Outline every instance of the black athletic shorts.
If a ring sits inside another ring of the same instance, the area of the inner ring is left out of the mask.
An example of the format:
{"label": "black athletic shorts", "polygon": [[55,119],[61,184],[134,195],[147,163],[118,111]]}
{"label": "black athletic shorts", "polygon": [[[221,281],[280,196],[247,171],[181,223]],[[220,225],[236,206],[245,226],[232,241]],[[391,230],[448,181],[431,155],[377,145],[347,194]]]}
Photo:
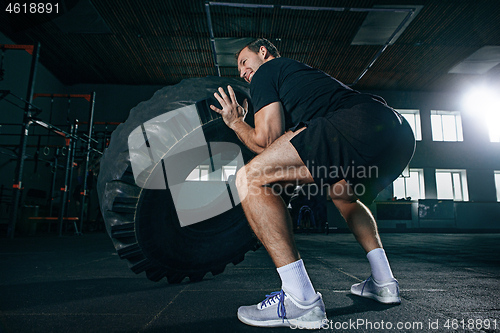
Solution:
{"label": "black athletic shorts", "polygon": [[292,138],[291,142],[308,168],[317,185],[321,187],[334,184],[344,178],[351,186],[355,195],[365,204],[369,204],[374,200],[378,193],[394,181],[401,173],[412,158],[415,147],[415,140],[412,130],[405,118],[391,108],[380,102],[359,104],[349,109],[338,110],[324,117],[314,119],[308,122],[299,124],[290,130],[295,131],[303,127],[308,127]]}

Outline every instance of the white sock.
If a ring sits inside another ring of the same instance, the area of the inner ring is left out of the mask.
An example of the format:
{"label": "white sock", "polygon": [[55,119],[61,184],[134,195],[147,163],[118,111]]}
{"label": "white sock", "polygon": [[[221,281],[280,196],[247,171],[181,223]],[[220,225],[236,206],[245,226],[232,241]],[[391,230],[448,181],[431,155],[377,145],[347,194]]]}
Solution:
{"label": "white sock", "polygon": [[279,274],[282,281],[282,288],[293,295],[297,299],[301,301],[306,301],[316,297],[316,293],[314,289],[307,273],[304,265],[302,259],[299,260],[284,266],[277,268]]}
{"label": "white sock", "polygon": [[375,281],[379,282],[383,282],[389,280],[394,279],[387,257],[384,249],[380,248],[376,248],[368,253],[367,256],[371,267],[372,277]]}

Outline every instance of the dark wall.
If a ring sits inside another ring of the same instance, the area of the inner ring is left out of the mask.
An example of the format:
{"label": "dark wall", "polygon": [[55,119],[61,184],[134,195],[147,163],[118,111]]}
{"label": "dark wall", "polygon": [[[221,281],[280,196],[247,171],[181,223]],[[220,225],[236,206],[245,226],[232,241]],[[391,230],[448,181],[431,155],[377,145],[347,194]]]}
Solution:
{"label": "dark wall", "polygon": [[[161,89],[164,86],[142,86],[120,85],[106,85],[102,84],[96,85],[79,84],[67,87],[69,93],[75,94],[95,92],[96,99],[94,115],[95,122],[124,122],[128,117],[130,110],[141,102],[149,100],[157,90]],[[81,115],[81,117],[87,117],[87,113]]]}
{"label": "dark wall", "polygon": [[[469,200],[487,204],[480,206],[482,217],[486,216],[491,225],[500,225],[498,217],[489,212],[497,212],[496,208],[490,210],[488,205],[497,205],[493,171],[500,170],[500,143],[491,143],[484,122],[478,115],[462,112],[464,142],[433,142],[431,136],[430,111],[437,110],[462,111],[462,97],[466,90],[462,92],[444,93],[384,91],[369,91],[382,97],[395,109],[420,109],[423,140],[418,142],[410,168],[424,168],[426,199],[436,199],[435,169],[467,169]],[[66,86],[60,82],[48,71],[39,64],[34,92],[41,93],[61,93],[86,94],[96,91],[95,115],[94,120],[101,122],[122,122],[127,119],[130,110],[141,102],[150,99],[160,86],[91,85],[85,84]],[[44,110],[39,117],[43,120],[67,128],[68,124],[77,119],[84,121],[88,120],[89,103],[82,99],[74,99],[69,105],[67,100],[56,99],[52,105],[49,99],[36,99],[35,104]],[[10,90],[18,96],[25,98],[27,88],[31,56],[23,51],[7,51],[4,62],[5,78],[0,84],[0,89]],[[50,187],[51,168],[39,162],[36,174],[34,161],[27,159],[25,169],[25,188],[37,188],[46,190]],[[16,152],[1,147],[0,162],[0,184],[11,189],[16,158],[8,155]],[[23,111],[10,105],[4,101],[0,101],[0,123],[21,124]],[[0,144],[19,144],[19,137],[7,135],[20,133],[20,126],[1,126]],[[64,140],[60,137],[42,137],[41,149],[48,145],[64,145]],[[31,128],[28,145],[38,145],[36,134],[44,135],[48,132],[41,128]],[[40,157],[49,161],[53,159],[54,149],[49,153]],[[0,43],[13,44],[10,40],[0,34]],[[37,147],[28,149],[28,154],[33,156],[37,152]],[[384,198],[390,198],[390,194],[386,193]]]}

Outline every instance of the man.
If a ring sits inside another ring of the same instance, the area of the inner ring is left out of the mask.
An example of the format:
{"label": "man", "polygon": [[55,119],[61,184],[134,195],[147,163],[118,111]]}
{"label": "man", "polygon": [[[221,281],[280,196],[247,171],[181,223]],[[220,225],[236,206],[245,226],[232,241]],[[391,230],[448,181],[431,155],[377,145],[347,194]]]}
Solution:
{"label": "man", "polygon": [[368,279],[351,287],[351,294],[371,298],[383,303],[400,303],[398,282],[394,278],[379,236],[376,223],[365,203],[371,203],[379,191],[396,179],[412,157],[415,143],[411,129],[402,116],[386,105],[382,98],[357,92],[324,73],[299,62],[281,57],[274,45],[262,38],[249,44],[237,54],[238,69],[241,77],[250,83],[250,92],[255,114],[255,129],[244,122],[246,110],[237,103],[232,87],[228,86],[228,95],[221,87],[215,95],[222,108],[210,107],[221,115],[227,126],[233,129],[243,143],[258,155],[237,173],[236,183],[244,211],[252,229],[273,260],[282,281],[282,291],[270,294],[260,304],[238,308],[238,318],[244,323],[255,326],[282,326],[319,328],[326,315],[321,295],[314,290],[294,242],[291,218],[279,194],[274,190],[276,185],[314,184],[326,189],[357,240],[367,253],[372,273]]}

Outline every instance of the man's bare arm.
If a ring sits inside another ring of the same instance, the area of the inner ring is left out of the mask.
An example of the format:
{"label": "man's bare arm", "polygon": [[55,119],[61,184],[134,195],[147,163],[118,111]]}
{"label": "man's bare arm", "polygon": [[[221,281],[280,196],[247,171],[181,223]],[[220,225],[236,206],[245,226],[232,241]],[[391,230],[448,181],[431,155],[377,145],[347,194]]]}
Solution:
{"label": "man's bare arm", "polygon": [[251,150],[259,154],[273,142],[284,133],[284,114],[282,106],[280,102],[274,102],[262,108],[255,115],[255,129],[244,122],[245,113],[245,109],[240,106],[237,102],[232,88],[228,85],[229,98],[221,87],[219,90],[220,96],[216,93],[214,94],[222,107],[222,111],[211,104],[211,109],[221,114],[227,126],[234,130],[241,141]]}
{"label": "man's bare arm", "polygon": [[232,124],[231,129],[233,129],[242,142],[250,149],[256,153],[259,154],[273,142],[284,133],[284,123],[282,105],[278,102],[274,102],[264,107],[255,114],[255,129],[243,121],[239,121]]}

